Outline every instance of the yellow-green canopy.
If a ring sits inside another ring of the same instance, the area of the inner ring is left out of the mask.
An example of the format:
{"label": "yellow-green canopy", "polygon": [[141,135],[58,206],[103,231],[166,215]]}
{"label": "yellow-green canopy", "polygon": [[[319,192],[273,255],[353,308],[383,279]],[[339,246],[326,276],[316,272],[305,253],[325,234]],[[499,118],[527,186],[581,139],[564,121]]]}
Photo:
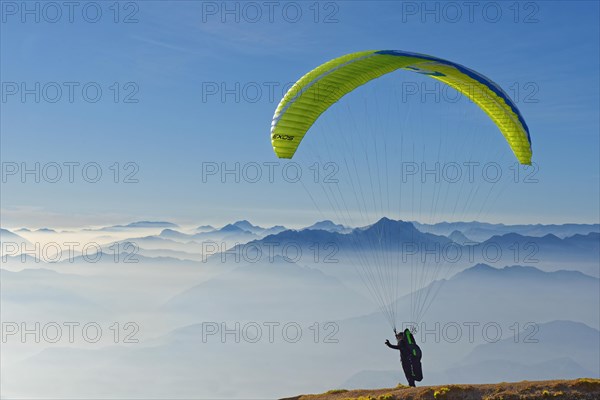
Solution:
{"label": "yellow-green canopy", "polygon": [[506,139],[520,164],[531,164],[532,149],[528,128],[521,114],[514,103],[498,85],[479,73],[455,63],[431,56],[401,51],[385,50],[369,50],[350,54],[337,58],[325,63],[306,74],[293,85],[280,102],[274,114],[271,129],[271,139],[274,151],[279,158],[292,158],[305,134],[321,114],[346,94],[366,83],[383,75],[398,69],[403,69],[427,75],[448,85],[467,96],[484,111],[492,119]]}

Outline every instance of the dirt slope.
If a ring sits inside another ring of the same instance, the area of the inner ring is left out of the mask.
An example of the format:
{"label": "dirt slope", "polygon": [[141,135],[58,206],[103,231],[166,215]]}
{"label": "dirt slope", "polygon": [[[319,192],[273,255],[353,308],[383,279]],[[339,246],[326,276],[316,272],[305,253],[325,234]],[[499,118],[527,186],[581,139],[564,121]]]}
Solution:
{"label": "dirt slope", "polygon": [[426,400],[527,400],[540,399],[547,400],[551,399],[560,400],[600,400],[600,379],[583,378],[575,380],[528,381],[510,383],[486,384],[478,385],[464,384],[410,388],[402,386],[396,388],[367,390],[332,390],[323,394],[309,395],[302,395],[288,398],[283,400],[401,400],[405,399]]}

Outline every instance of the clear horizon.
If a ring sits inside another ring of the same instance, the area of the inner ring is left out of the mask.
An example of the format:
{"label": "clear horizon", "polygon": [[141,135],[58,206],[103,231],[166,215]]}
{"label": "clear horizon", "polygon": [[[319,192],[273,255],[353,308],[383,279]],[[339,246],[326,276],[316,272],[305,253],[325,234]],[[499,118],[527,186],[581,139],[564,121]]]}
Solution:
{"label": "clear horizon", "polygon": [[[161,220],[134,220],[121,223],[104,225],[58,226],[25,226],[21,225],[17,226],[1,226],[0,228],[6,229],[12,232],[15,232],[21,229],[26,229],[32,232],[39,230],[48,229],[54,230],[60,233],[61,230],[76,229],[84,229],[99,230],[105,228],[111,228],[117,226],[124,227],[125,225],[144,222],[174,224],[174,229],[181,229],[188,230],[197,228],[205,225],[209,225],[218,230],[227,225],[243,221],[247,221],[253,225],[264,228],[269,228],[275,226],[283,226],[289,229],[294,229],[305,228],[319,222],[331,221],[335,224],[341,224],[348,228],[355,228],[364,226],[366,225],[348,226],[334,220],[315,220],[306,224],[287,225],[283,223],[269,224],[263,224],[247,219],[235,219],[230,221],[217,223],[210,223],[206,222],[192,223],[187,222],[183,223],[178,223],[173,221]],[[478,223],[495,225],[514,226],[548,226],[555,225],[559,226],[568,225],[600,225],[597,223],[580,223],[574,222],[538,224],[523,223],[513,224],[498,222],[467,220],[446,221],[445,220],[432,223],[428,222],[422,222],[413,220],[397,219],[389,218],[398,221],[431,225],[447,223]],[[382,218],[373,221],[374,224]],[[168,228],[157,226],[157,228]]]}

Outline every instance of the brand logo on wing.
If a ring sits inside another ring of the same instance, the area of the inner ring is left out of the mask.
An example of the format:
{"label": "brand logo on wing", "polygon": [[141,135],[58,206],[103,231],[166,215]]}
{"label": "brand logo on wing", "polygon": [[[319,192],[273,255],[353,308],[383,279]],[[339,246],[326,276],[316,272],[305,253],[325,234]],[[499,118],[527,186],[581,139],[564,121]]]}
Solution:
{"label": "brand logo on wing", "polygon": [[278,139],[283,140],[287,140],[289,141],[294,140],[294,136],[288,135],[274,134],[272,137],[273,140]]}

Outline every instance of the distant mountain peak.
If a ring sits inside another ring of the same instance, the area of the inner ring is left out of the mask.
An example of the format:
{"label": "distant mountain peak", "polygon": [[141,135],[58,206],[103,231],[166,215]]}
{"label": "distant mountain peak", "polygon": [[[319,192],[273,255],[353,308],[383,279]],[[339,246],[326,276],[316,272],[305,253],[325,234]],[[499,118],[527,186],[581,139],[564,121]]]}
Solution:
{"label": "distant mountain peak", "polygon": [[0,228],[0,239],[2,239],[2,241],[11,241],[13,240],[25,243],[29,243],[26,239],[17,234],[12,232],[9,230],[2,228]]}
{"label": "distant mountain peak", "polygon": [[323,230],[333,232],[342,232],[348,230],[348,228],[341,224],[337,224],[330,220],[322,220],[324,221],[319,221],[310,226],[307,227],[302,230]]}
{"label": "distant mountain peak", "polygon": [[245,220],[240,220],[235,222],[235,223],[232,224],[235,225],[240,225],[240,224],[244,225],[255,226],[249,222],[250,221],[243,219]]}
{"label": "distant mountain peak", "polygon": [[222,232],[235,232],[246,233],[250,233],[250,232],[237,225],[233,224],[228,224],[226,225],[219,230]]}
{"label": "distant mountain peak", "polygon": [[198,227],[197,226],[196,231],[201,232],[207,232],[215,230],[215,229],[213,226],[209,225],[202,225]]}
{"label": "distant mountain peak", "polygon": [[421,233],[421,232],[417,230],[413,223],[401,220],[395,220],[385,217],[383,217],[370,226],[366,227],[365,231],[369,230],[378,229],[399,229],[403,228],[409,231],[415,231]]}
{"label": "distant mountain peak", "polygon": [[464,272],[468,272],[468,271],[480,273],[481,272],[494,272],[499,271],[502,269],[495,268],[487,264],[483,263],[479,263],[471,267],[464,271]]}
{"label": "distant mountain peak", "polygon": [[255,229],[260,229],[262,230],[264,228],[254,225],[247,220],[240,220],[235,222],[232,224],[228,224],[231,225],[236,226],[242,229],[247,231],[251,231]]}
{"label": "distant mountain peak", "polygon": [[[504,275],[512,273],[518,273],[518,270],[514,269],[512,270],[508,270],[504,268],[496,268],[484,263],[478,263],[471,267],[464,270],[456,275],[455,275],[453,279],[470,278],[486,277],[492,275],[496,276],[504,273]],[[538,270],[536,271],[543,272]]]}
{"label": "distant mountain peak", "polygon": [[459,230],[455,230],[447,237],[455,243],[462,245],[466,243],[473,243],[473,241],[466,236],[460,231]]}
{"label": "distant mountain peak", "polygon": [[596,279],[579,271],[565,270],[560,270],[547,272],[532,266],[525,266],[519,265],[505,266],[501,268],[496,268],[484,263],[480,263],[464,270],[453,277],[452,279],[459,278],[473,278],[491,276],[497,277],[516,278],[534,277],[539,278],[562,279]]}

